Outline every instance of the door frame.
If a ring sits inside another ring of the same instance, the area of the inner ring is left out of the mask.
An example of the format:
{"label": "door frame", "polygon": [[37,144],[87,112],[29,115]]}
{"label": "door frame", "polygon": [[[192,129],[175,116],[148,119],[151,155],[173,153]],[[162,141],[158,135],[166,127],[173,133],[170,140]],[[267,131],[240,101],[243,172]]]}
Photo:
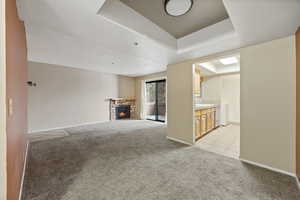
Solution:
{"label": "door frame", "polygon": [[[167,77],[165,76],[160,76],[162,77],[153,78],[144,80],[142,83],[143,84],[142,88],[143,92],[142,91],[143,97],[143,102],[141,103],[142,107],[142,109],[143,111],[145,106],[146,96],[146,83],[153,82],[161,81],[165,81],[165,100],[166,108],[165,121],[157,121],[160,122],[167,124],[167,112],[168,108],[167,103]],[[145,114],[143,114],[143,119],[151,121],[156,121],[158,120],[154,120],[148,119],[146,118]],[[145,113],[144,111],[142,112]]]}
{"label": "door frame", "polygon": [[299,68],[300,64],[300,27],[299,27],[295,35],[296,51],[296,139],[295,137],[296,143],[296,148],[295,152],[296,156],[296,177],[298,182],[299,188],[300,186],[300,110],[299,106],[300,102],[300,79],[299,81],[300,72]]}
{"label": "door frame", "polygon": [[0,3],[0,11],[1,15],[0,20],[0,54],[0,199],[6,199],[7,195],[7,179],[6,172],[7,174],[6,161],[6,139],[7,141],[6,134],[6,24],[5,26],[6,17],[5,0],[1,0]]}
{"label": "door frame", "polygon": [[[145,118],[148,120],[161,122],[165,122],[167,120],[159,120],[158,117],[158,92],[157,87],[158,89],[158,84],[155,84],[155,100],[156,104],[155,102],[156,108],[155,107],[156,111],[156,115],[155,118],[156,118],[155,120],[151,119],[149,119]],[[158,80],[146,81],[145,84],[145,88],[148,82],[149,83],[158,83],[163,82],[165,83],[165,87],[166,87],[167,87],[166,84],[167,83],[166,79],[160,79]],[[165,106],[166,104],[166,94],[167,93],[165,92]],[[166,112],[165,115],[166,117]],[[165,90],[166,91],[166,88],[165,89]],[[146,93],[145,94],[146,96]]]}

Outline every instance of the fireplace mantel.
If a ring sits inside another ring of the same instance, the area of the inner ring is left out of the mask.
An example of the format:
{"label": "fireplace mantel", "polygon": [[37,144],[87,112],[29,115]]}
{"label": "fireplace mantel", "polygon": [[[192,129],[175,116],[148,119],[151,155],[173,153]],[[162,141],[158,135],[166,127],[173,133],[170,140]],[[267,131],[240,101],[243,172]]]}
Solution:
{"label": "fireplace mantel", "polygon": [[108,98],[105,100],[110,101],[135,101],[135,99],[131,98]]}
{"label": "fireplace mantel", "polygon": [[136,119],[136,100],[131,98],[108,98],[107,101],[109,101],[110,113],[110,120],[117,120],[116,117],[116,107],[120,105],[130,105],[130,120]]}

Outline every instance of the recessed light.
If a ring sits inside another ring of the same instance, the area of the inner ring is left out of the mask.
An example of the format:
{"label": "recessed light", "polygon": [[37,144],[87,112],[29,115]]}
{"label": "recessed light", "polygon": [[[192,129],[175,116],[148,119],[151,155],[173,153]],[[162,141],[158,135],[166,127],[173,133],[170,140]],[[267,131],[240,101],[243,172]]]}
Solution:
{"label": "recessed light", "polygon": [[112,64],[115,64],[113,61]]}
{"label": "recessed light", "polygon": [[134,45],[137,46],[140,44],[138,42],[134,42]]}
{"label": "recessed light", "polygon": [[236,57],[227,57],[229,58],[224,58],[219,60],[222,64],[227,65],[234,64],[238,63],[238,61]]}
{"label": "recessed light", "polygon": [[190,11],[193,5],[193,0],[165,0],[165,4],[164,6],[165,10],[168,15],[176,17],[179,16],[183,15]]}

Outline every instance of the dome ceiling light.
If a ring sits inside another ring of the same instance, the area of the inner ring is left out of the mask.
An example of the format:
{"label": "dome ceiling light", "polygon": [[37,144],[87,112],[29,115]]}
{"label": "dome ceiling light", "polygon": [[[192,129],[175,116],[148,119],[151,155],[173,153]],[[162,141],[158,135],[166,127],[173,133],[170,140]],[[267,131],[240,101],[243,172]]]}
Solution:
{"label": "dome ceiling light", "polygon": [[165,4],[164,6],[165,10],[168,15],[176,17],[179,16],[183,15],[189,12],[191,9],[193,5],[193,0],[165,0]]}

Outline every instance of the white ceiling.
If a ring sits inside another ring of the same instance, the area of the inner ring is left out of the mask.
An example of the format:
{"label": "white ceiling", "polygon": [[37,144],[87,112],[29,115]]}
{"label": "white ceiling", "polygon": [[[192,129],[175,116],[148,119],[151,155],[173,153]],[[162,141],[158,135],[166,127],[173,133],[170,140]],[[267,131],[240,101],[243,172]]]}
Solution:
{"label": "white ceiling", "polygon": [[[91,0],[87,1],[77,0],[19,0],[18,4],[20,17],[24,20],[26,28],[29,60],[33,61],[111,73],[133,76],[143,75],[163,71],[168,64],[237,48],[247,45],[266,41],[293,34],[300,24],[300,0],[223,0],[230,18],[219,23],[205,28],[182,38],[176,39],[153,23],[118,0],[114,0],[114,5],[104,10],[102,7],[106,0]],[[138,42],[138,47],[133,43]]]}

